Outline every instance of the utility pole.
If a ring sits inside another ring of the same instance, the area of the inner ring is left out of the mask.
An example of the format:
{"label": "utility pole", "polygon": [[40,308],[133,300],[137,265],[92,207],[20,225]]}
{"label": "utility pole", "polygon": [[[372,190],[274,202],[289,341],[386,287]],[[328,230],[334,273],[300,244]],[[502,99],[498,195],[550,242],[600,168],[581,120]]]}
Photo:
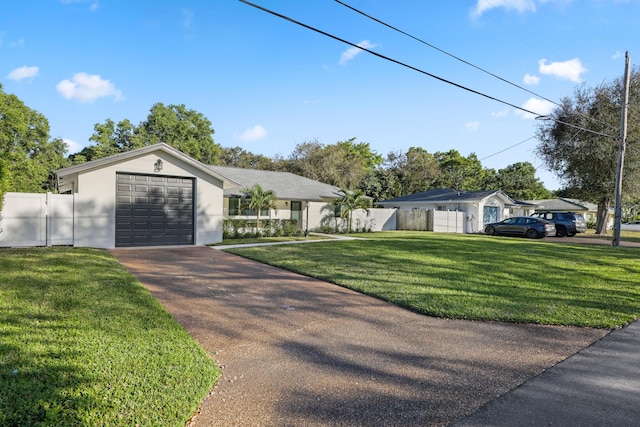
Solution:
{"label": "utility pole", "polygon": [[620,245],[620,230],[622,215],[622,190],[623,170],[627,131],[627,112],[629,93],[629,83],[630,77],[629,73],[630,65],[630,59],[627,51],[625,55],[625,64],[624,83],[622,103],[622,112],[620,138],[619,156],[618,161],[616,182],[615,195],[614,222],[613,236],[612,245],[616,247]]}

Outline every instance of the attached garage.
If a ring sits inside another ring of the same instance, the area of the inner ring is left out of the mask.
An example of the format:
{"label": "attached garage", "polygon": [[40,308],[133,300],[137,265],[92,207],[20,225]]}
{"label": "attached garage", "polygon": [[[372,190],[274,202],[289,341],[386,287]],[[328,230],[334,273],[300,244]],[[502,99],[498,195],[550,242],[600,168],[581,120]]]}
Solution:
{"label": "attached garage", "polygon": [[124,173],[116,173],[116,247],[144,246],[183,245],[192,245],[194,241],[194,199],[193,194],[194,178],[158,176]]}
{"label": "attached garage", "polygon": [[157,144],[55,171],[60,192],[74,193],[74,215],[73,246],[109,248],[178,245],[197,245],[215,243],[222,240],[223,203],[223,189],[236,188],[238,184],[179,151],[165,144]]}

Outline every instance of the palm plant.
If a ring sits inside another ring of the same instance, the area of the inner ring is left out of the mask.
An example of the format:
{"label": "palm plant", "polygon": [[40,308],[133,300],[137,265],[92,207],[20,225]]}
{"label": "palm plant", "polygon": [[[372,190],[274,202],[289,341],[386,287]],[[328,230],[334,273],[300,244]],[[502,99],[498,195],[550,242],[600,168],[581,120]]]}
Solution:
{"label": "palm plant", "polygon": [[273,190],[265,190],[258,184],[256,184],[251,187],[246,187],[240,190],[245,193],[246,205],[249,209],[256,211],[256,230],[259,235],[261,233],[260,212],[264,209],[273,210],[277,211],[276,200],[277,202],[277,196]]}
{"label": "palm plant", "polygon": [[341,191],[345,194],[336,202],[340,208],[342,218],[348,218],[348,231],[352,232],[352,212],[358,209],[362,209],[366,211],[367,215],[369,214],[369,208],[371,205],[371,199],[365,195],[362,190],[358,189],[351,191],[344,189]]}

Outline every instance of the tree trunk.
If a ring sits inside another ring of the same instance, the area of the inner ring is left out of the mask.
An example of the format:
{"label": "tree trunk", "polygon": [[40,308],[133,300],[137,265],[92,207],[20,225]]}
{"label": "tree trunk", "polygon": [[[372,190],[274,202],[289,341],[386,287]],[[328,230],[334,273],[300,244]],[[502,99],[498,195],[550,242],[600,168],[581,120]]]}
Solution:
{"label": "tree trunk", "polygon": [[606,197],[601,199],[598,205],[597,217],[596,228],[596,234],[600,235],[601,234],[606,234],[606,228],[608,221],[608,213],[610,202],[610,198]]}

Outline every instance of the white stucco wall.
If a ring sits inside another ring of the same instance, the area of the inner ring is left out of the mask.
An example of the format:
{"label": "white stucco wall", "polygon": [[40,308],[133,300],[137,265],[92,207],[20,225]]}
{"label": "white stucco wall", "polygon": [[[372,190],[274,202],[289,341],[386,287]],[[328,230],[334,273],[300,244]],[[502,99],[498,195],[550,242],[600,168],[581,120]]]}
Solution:
{"label": "white stucco wall", "polygon": [[[161,152],[146,154],[104,167],[81,172],[77,178],[75,212],[74,245],[105,248],[115,248],[116,172],[195,178],[195,245],[214,243],[222,241],[223,198],[222,181],[208,175],[180,159],[160,151]],[[159,158],[164,162],[162,171],[154,172],[154,164]]]}

